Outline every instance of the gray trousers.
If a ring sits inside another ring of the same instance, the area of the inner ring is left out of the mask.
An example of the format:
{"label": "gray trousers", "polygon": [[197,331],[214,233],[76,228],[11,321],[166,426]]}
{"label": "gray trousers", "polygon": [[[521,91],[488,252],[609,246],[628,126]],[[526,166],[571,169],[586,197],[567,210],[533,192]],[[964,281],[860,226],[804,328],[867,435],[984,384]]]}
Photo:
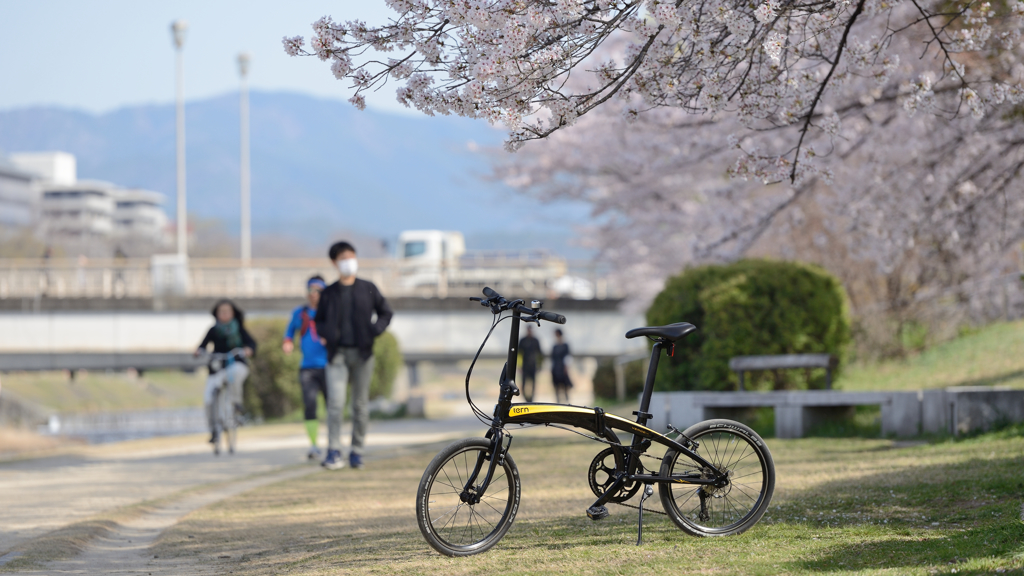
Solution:
{"label": "gray trousers", "polygon": [[374,367],[374,357],[363,360],[358,349],[353,347],[340,347],[337,351],[333,359],[326,367],[327,387],[328,450],[342,450],[341,433],[347,386],[351,382],[353,404],[352,408],[353,426],[351,451],[358,454],[362,453],[368,426],[369,415],[368,404],[369,389]]}

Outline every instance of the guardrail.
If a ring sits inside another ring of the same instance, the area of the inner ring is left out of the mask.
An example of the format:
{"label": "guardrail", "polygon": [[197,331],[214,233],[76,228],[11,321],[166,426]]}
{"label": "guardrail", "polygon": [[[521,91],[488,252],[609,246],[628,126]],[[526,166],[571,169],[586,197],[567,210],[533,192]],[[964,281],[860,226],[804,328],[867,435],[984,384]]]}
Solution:
{"label": "guardrail", "polygon": [[[0,299],[23,298],[150,298],[167,292],[169,274],[174,276],[171,290],[178,296],[203,297],[300,297],[304,295],[305,281],[315,273],[332,280],[338,273],[325,258],[282,258],[254,259],[247,268],[239,259],[211,258],[191,258],[183,269],[174,269],[173,257],[158,256],[153,258],[0,259]],[[389,297],[439,297],[476,295],[485,284],[506,292],[536,294],[551,298],[561,295],[587,299],[619,298],[623,294],[605,271],[592,262],[571,262],[556,258],[545,259],[489,256],[471,258],[465,267],[416,266],[394,259],[360,259],[360,276],[375,283]],[[580,279],[585,286],[580,290]]]}

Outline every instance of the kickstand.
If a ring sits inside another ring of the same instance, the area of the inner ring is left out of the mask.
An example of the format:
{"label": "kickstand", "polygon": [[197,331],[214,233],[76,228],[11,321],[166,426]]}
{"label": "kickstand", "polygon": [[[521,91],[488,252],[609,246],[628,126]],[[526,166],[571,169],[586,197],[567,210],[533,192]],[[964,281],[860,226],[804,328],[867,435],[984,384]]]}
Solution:
{"label": "kickstand", "polygon": [[643,509],[644,503],[654,492],[653,485],[647,484],[644,488],[640,501],[639,506],[638,533],[637,546],[641,546],[642,542],[643,520]]}

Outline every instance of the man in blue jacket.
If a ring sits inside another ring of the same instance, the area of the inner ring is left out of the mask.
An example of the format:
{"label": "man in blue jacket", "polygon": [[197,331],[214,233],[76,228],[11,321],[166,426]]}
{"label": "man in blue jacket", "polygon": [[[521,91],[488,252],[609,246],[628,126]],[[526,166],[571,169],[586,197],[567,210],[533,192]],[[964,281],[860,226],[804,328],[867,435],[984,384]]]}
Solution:
{"label": "man in blue jacket", "polygon": [[317,416],[317,394],[322,394],[327,404],[327,387],[325,369],[327,362],[327,349],[322,343],[316,327],[315,319],[320,296],[326,285],[324,279],[318,275],[307,280],[307,303],[298,307],[293,311],[291,320],[285,331],[282,347],[285,354],[291,354],[294,349],[293,336],[298,331],[300,340],[300,348],[303,356],[299,373],[304,405],[304,414],[306,430],[311,442],[311,447],[307,456],[310,460],[317,459],[322,455],[317,445],[319,427]]}

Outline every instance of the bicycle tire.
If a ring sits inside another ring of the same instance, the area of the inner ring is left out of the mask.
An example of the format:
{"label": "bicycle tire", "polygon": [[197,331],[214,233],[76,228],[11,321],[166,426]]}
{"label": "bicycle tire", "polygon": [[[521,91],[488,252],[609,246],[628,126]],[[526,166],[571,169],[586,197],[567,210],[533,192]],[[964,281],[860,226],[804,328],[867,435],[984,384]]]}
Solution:
{"label": "bicycle tire", "polygon": [[215,456],[219,456],[223,434],[221,392],[221,388],[215,388],[213,392],[212,404],[213,422],[213,452]]}
{"label": "bicycle tire", "polygon": [[237,427],[234,410],[234,406],[227,387],[222,389],[222,400],[221,404],[222,412],[222,426],[224,439],[229,455],[233,455],[236,449],[237,433]]}
{"label": "bicycle tire", "polygon": [[[731,420],[715,419],[698,423],[684,431],[684,435],[701,443],[696,453],[717,467],[730,473],[730,483],[721,488],[679,483],[661,483],[658,488],[665,512],[680,529],[693,536],[704,537],[726,536],[740,534],[755,525],[765,513],[773,495],[775,483],[775,466],[769,450],[759,435],[747,426]],[[662,476],[700,471],[699,466],[678,452],[670,449],[663,458],[660,472]],[[756,460],[750,460],[751,455],[756,456]]]}
{"label": "bicycle tire", "polygon": [[[506,454],[503,463],[498,466],[482,500],[474,505],[463,501],[460,495],[479,455],[490,456],[490,440],[483,438],[468,438],[452,443],[436,455],[425,470],[417,491],[417,521],[425,540],[438,552],[447,556],[467,556],[484,552],[494,546],[507,533],[515,518],[519,506],[521,486],[517,468],[510,454]],[[477,480],[482,481],[486,471],[485,466]]]}

